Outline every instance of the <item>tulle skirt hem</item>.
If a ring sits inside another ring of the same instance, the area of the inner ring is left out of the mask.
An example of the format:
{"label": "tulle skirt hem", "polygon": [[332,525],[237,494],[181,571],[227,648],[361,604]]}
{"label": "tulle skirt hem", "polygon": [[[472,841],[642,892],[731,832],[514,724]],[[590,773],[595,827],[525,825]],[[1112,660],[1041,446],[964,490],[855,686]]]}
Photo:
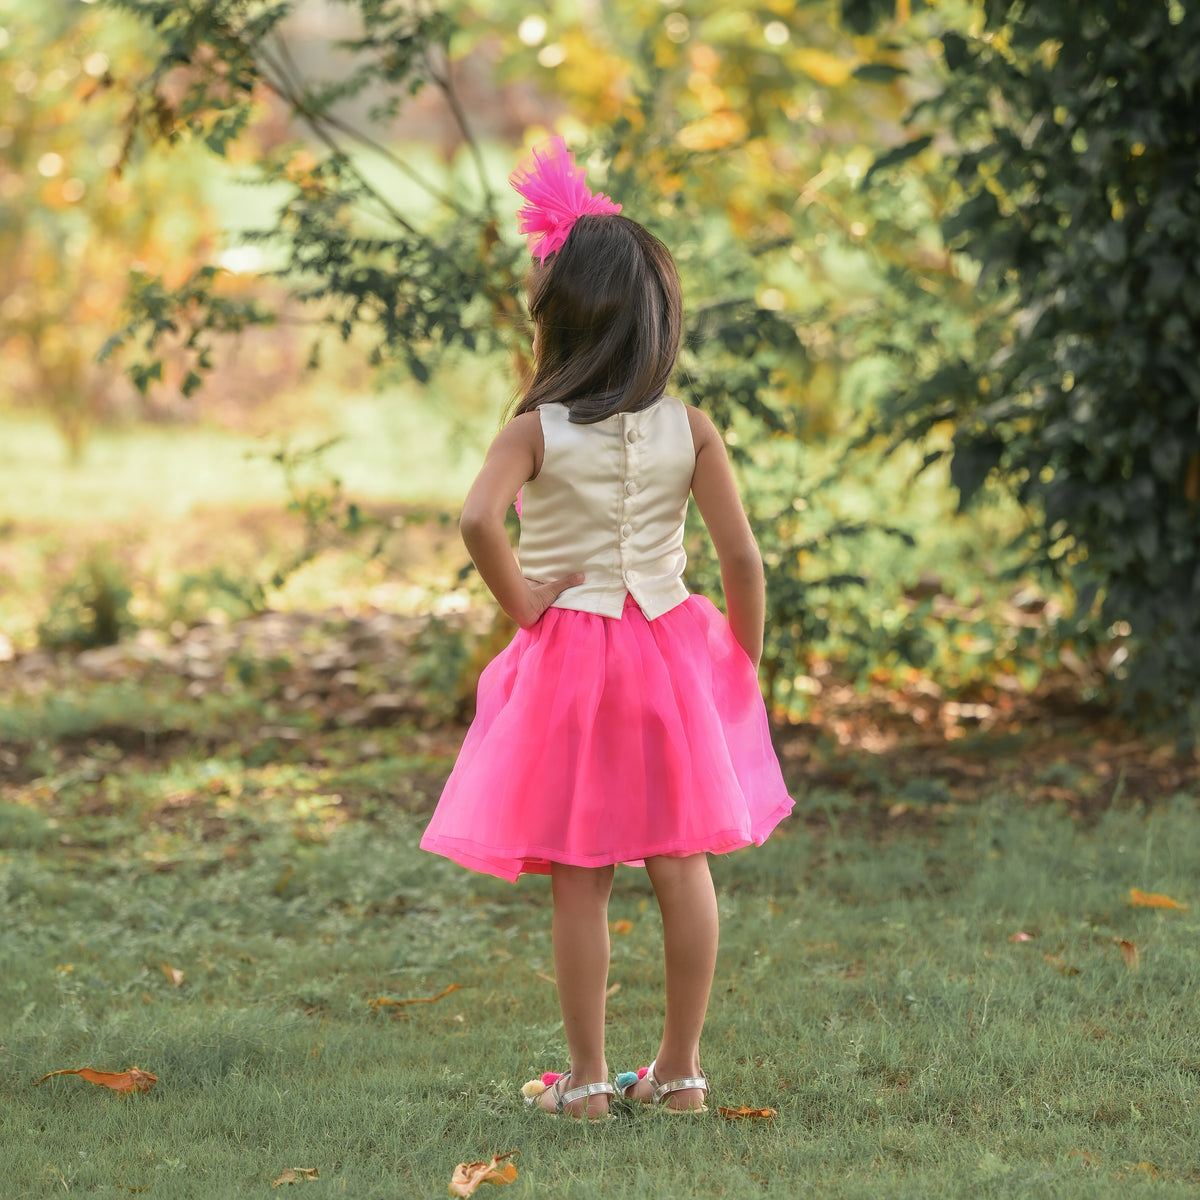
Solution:
{"label": "tulle skirt hem", "polygon": [[423,837],[421,848],[449,859],[468,869],[489,874],[513,883],[522,874],[550,874],[553,863],[590,868],[598,868],[612,865],[643,866],[645,859],[658,856],[685,857],[700,853],[724,854],[753,845],[761,846],[775,828],[792,810],[793,803],[790,799],[762,821],[760,829],[747,836],[743,830],[720,831],[699,840],[675,840],[659,845],[621,851],[603,851],[597,854],[586,854],[558,847],[534,846],[483,846],[470,840],[447,837]]}

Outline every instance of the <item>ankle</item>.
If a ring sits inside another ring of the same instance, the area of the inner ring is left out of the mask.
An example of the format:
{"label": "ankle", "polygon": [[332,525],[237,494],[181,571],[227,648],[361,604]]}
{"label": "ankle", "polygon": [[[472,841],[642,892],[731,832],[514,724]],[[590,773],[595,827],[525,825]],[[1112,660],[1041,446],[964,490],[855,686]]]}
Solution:
{"label": "ankle", "polygon": [[698,1050],[686,1054],[660,1050],[655,1060],[655,1075],[660,1081],[672,1078],[697,1077],[701,1074],[700,1060]]}
{"label": "ankle", "polygon": [[593,1061],[572,1063],[569,1071],[572,1088],[591,1083],[607,1082],[609,1075],[607,1065],[603,1059],[598,1062]]}

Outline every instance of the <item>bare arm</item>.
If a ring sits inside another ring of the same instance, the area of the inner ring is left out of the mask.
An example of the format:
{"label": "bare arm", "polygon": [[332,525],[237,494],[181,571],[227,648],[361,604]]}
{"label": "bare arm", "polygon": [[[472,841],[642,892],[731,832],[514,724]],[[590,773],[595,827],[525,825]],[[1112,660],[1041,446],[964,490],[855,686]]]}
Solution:
{"label": "bare arm", "polygon": [[696,453],[696,464],[692,482],[692,493],[713,542],[719,562],[729,624],[736,639],[756,667],[762,656],[765,612],[765,589],[761,555],[741,502],[723,441],[712,421],[697,408],[687,409]]}
{"label": "bare arm", "polygon": [[501,608],[522,627],[533,626],[562,591],[583,581],[583,575],[578,573],[555,581],[533,582],[523,578],[504,526],[507,510],[520,487],[536,475],[540,465],[541,444],[540,419],[537,413],[528,413],[514,419],[498,434],[488,450],[485,461],[464,502],[460,525],[461,536],[476,567]]}

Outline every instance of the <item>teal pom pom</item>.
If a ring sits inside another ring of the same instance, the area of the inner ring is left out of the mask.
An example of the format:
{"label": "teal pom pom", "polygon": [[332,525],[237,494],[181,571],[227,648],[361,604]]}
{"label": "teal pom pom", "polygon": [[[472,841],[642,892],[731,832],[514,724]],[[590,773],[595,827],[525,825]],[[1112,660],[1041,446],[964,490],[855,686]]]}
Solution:
{"label": "teal pom pom", "polygon": [[637,1082],[638,1076],[637,1071],[627,1071],[617,1074],[614,1081],[614,1085],[619,1095],[623,1095],[627,1089]]}

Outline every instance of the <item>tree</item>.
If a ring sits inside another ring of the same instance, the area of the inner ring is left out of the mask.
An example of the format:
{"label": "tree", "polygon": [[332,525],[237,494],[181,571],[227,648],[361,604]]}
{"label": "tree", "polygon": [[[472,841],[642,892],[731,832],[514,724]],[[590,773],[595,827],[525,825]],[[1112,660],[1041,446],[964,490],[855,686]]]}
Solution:
{"label": "tree", "polygon": [[[850,32],[838,24],[836,0],[798,6],[774,0],[753,11],[710,0],[678,6],[627,2],[613,20],[591,5],[570,19],[497,0],[441,7],[344,0],[350,31],[327,52],[343,62],[333,79],[301,72],[291,48],[286,0],[109,0],[144,21],[159,43],[151,68],[126,80],[130,158],[148,146],[192,141],[224,157],[267,106],[304,132],[305,141],[264,154],[256,172],[287,190],[274,227],[253,235],[283,252],[277,278],[338,336],[367,338],[373,362],[428,380],[446,351],[507,352],[520,372],[529,343],[518,298],[526,255],[511,226],[515,200],[503,185],[512,148],[492,157],[461,100],[460,81],[471,51],[492,55],[498,77],[539,81],[587,153],[591,183],[618,197],[673,248],[689,302],[679,386],[727,427],[732,455],[754,484],[748,496],[769,570],[769,638],[764,663],[772,697],[784,704],[815,646],[836,636],[861,676],[877,663],[925,665],[932,651],[912,610],[886,627],[859,598],[863,576],[834,545],[868,531],[868,523],[806,503],[817,482],[810,450],[900,379],[925,378],[949,349],[969,359],[1005,321],[998,300],[939,238],[938,222],[958,200],[958,185],[925,136],[906,143],[901,118],[910,98],[908,72],[929,70],[921,25],[899,4],[877,35],[863,32],[881,14],[846,5]],[[138,355],[135,371],[153,371],[165,337],[181,338],[198,384],[221,331],[272,317],[226,292],[224,278],[206,266],[174,288],[148,276],[137,279],[128,326],[110,344]],[[405,96],[438,93],[463,147],[442,177],[423,171],[390,144],[389,130]],[[378,181],[384,168],[413,191],[403,199]],[[862,187],[873,160],[886,188]]]}
{"label": "tree", "polygon": [[147,159],[120,174],[113,172],[122,155],[115,77],[137,73],[142,64],[137,28],[81,5],[17,0],[6,7],[0,32],[0,86],[8,97],[0,126],[0,348],[5,364],[4,391],[11,397],[47,408],[75,458],[96,415],[123,400],[119,372],[94,362],[127,291],[130,263],[179,281],[212,246],[215,231],[196,197],[194,169],[185,162]]}
{"label": "tree", "polygon": [[969,27],[942,30],[944,85],[912,114],[935,132],[958,190],[941,224],[948,245],[976,260],[989,310],[968,353],[944,344],[914,385],[893,390],[881,415],[896,437],[933,446],[932,455],[947,454],[964,509],[991,480],[1011,490],[1028,509],[1027,562],[1054,573],[1075,591],[1077,623],[1132,636],[1112,662],[1125,708],[1144,717],[1173,720],[1186,731],[1200,726],[1200,359],[1200,9],[1171,0],[1137,5],[1101,0],[1061,6],[991,0]]}

